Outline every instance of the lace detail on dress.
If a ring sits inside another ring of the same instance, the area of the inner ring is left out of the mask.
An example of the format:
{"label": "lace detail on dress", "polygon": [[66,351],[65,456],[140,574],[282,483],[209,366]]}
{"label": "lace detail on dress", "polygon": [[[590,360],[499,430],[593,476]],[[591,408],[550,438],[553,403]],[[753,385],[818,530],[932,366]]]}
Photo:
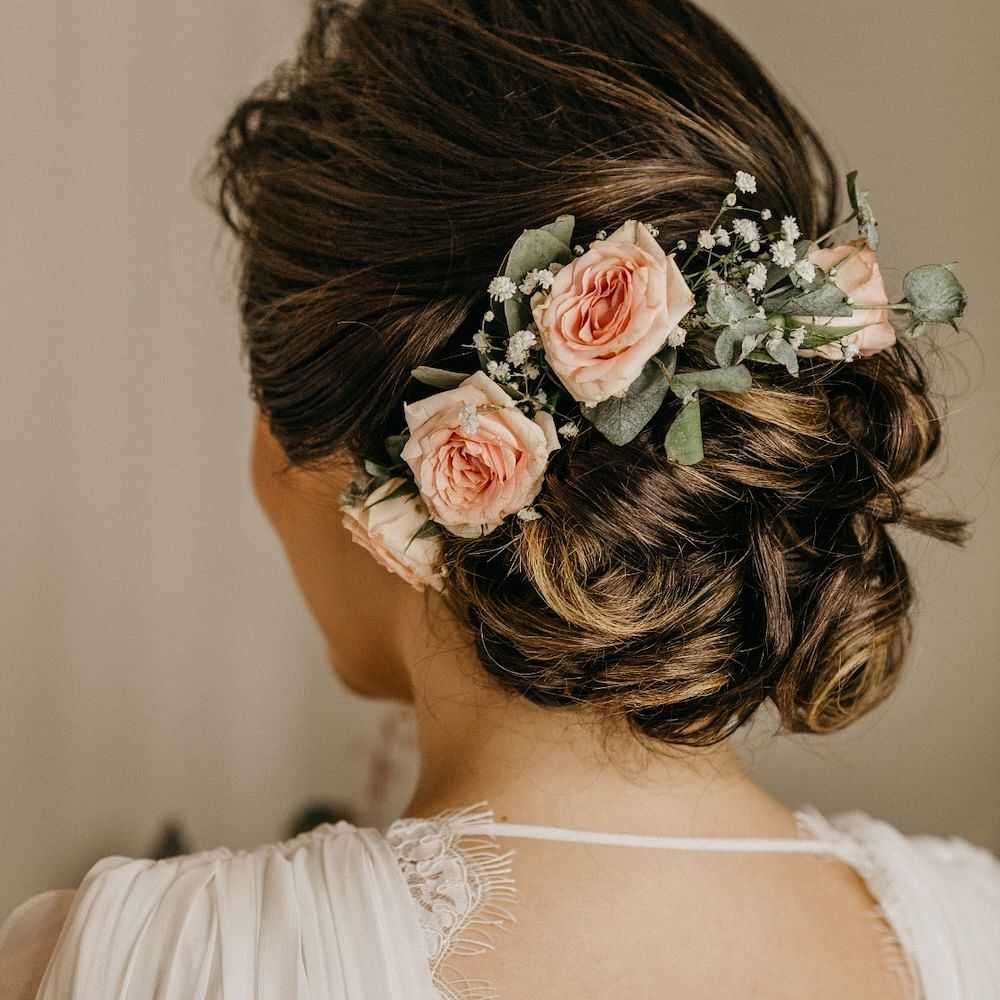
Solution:
{"label": "lace detail on dress", "polygon": [[495,838],[483,832],[483,827],[494,820],[493,812],[483,802],[463,809],[445,812],[429,819],[399,819],[388,827],[385,837],[395,854],[418,910],[434,983],[443,1000],[497,1000],[496,990],[486,981],[469,979],[449,973],[447,964],[449,957],[476,955],[493,948],[491,929],[502,929],[516,919],[507,907],[516,901],[516,888],[511,872],[512,850],[500,854]]}

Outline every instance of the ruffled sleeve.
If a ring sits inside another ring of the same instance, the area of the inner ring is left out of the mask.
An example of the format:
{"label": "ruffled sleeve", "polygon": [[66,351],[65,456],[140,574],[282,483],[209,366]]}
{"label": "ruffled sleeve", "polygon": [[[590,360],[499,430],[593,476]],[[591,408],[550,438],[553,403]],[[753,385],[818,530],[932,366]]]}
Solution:
{"label": "ruffled sleeve", "polygon": [[859,866],[915,967],[927,1000],[975,1000],[995,995],[1000,978],[1000,862],[992,853],[958,838],[906,836],[888,824],[858,811],[831,817],[831,825],[857,845]]}
{"label": "ruffled sleeve", "polygon": [[270,997],[296,1000],[436,1000],[420,924],[396,858],[380,834],[343,823],[321,827],[294,840],[242,853],[221,849],[164,861],[105,858],[91,869],[74,898],[55,953],[42,981],[37,1000],[230,1000]]}

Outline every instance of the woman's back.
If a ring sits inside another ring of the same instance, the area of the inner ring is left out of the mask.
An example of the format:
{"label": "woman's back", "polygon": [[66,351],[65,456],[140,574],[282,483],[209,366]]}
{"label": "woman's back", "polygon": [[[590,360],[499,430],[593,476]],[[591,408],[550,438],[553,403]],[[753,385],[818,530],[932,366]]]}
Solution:
{"label": "woman's back", "polygon": [[[286,1000],[437,1000],[499,998],[724,997],[980,1000],[992,995],[1000,973],[1000,862],[962,841],[906,837],[861,813],[826,819],[812,809],[797,812],[785,837],[741,839],[655,840],[645,845],[588,842],[588,835],[543,827],[510,830],[479,807],[426,819],[397,820],[384,835],[342,824],[250,852],[211,851],[166,862],[107,859],[95,867],[74,900],[38,1000],[243,1000],[247,995]],[[16,912],[0,934],[0,960],[25,983],[40,971],[14,967],[8,950],[20,922]],[[9,980],[2,1000],[30,999]]]}

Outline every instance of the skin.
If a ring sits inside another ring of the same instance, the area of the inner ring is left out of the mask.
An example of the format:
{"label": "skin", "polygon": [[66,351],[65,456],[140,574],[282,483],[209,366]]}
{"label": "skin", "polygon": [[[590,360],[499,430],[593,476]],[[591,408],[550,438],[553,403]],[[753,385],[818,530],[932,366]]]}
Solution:
{"label": "skin", "polygon": [[[441,599],[431,590],[420,593],[376,563],[344,530],[336,498],[352,474],[349,461],[335,462],[321,472],[290,468],[265,420],[257,418],[251,462],[253,489],[281,541],[303,594],[328,644],[330,663],[351,690],[370,697],[407,702],[415,708],[421,754],[420,776],[404,815],[421,816],[486,800],[500,820],[615,832],[712,837],[796,837],[795,813],[752,781],[731,746],[654,757],[626,734],[611,734],[583,710],[546,710],[499,689],[480,666],[474,648]],[[509,839],[503,846],[517,850],[518,921],[503,933],[504,948],[453,961],[457,973],[491,980],[502,995],[587,1000],[615,996],[626,981],[632,997],[660,996],[667,981],[674,996],[700,997],[904,997],[903,985],[887,967],[870,895],[858,875],[841,863],[809,855],[714,855],[696,852],[659,852]]]}

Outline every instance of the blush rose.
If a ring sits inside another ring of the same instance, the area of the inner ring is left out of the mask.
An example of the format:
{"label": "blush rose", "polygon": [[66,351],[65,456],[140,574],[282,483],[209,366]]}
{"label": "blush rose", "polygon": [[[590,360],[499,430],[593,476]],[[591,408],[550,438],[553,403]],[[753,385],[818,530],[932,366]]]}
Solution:
{"label": "blush rose", "polygon": [[367,550],[379,563],[419,590],[427,586],[439,591],[443,588],[443,573],[440,569],[441,544],[437,537],[415,538],[428,519],[428,512],[419,497],[412,495],[390,496],[407,481],[399,477],[388,480],[362,501],[344,508],[343,522],[355,542]]}
{"label": "blush rose", "polygon": [[[887,293],[875,253],[863,239],[826,249],[815,249],[809,255],[808,260],[825,271],[837,268],[831,280],[856,306],[852,316],[821,319],[799,317],[800,321],[818,323],[826,327],[849,327],[864,324],[863,328],[844,338],[845,343],[853,346],[862,357],[867,357],[893,346],[896,342],[896,333],[889,319]],[[836,342],[800,352],[806,355],[820,355],[830,360],[840,360],[843,355],[841,348]]]}
{"label": "blush rose", "polygon": [[405,415],[410,434],[401,454],[412,470],[418,488],[432,519],[454,534],[468,538],[491,532],[508,516],[531,504],[540,491],[549,454],[559,446],[552,415],[540,410],[532,420],[516,407],[512,398],[483,372],[476,372],[457,387],[405,406]]}
{"label": "blush rose", "polygon": [[633,220],[625,223],[608,238],[594,241],[587,252],[559,269],[549,290],[532,295],[531,308],[548,364],[575,400],[592,405],[624,392],[637,378],[648,360],[660,351],[694,304],[694,297],[672,255],[667,256],[645,226]]}

